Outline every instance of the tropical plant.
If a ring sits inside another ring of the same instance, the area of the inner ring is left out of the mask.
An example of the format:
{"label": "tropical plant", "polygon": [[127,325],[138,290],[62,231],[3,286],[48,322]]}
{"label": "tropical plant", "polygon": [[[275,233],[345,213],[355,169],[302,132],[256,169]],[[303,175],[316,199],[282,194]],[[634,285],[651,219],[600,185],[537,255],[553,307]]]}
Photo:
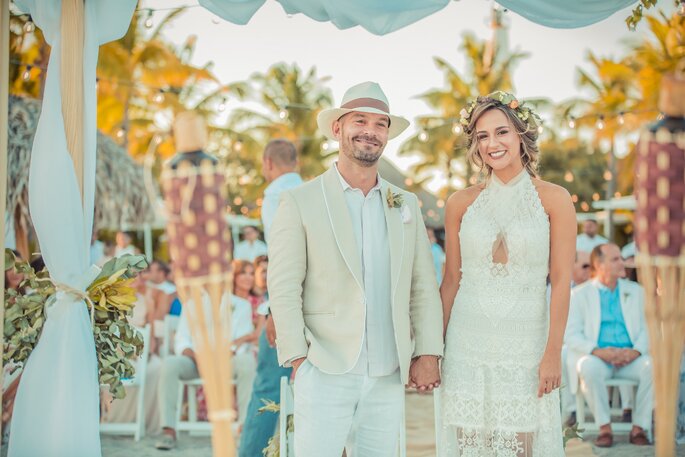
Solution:
{"label": "tropical plant", "polygon": [[315,176],[325,169],[325,160],[334,152],[324,136],[318,131],[316,119],[319,112],[332,105],[332,93],[326,85],[329,77],[318,77],[315,67],[303,72],[296,64],[276,63],[263,73],[255,73],[247,81],[235,84],[243,88],[240,99],[245,102],[254,102],[231,110],[224,127],[218,127],[215,135],[228,134],[222,141],[231,146],[222,157],[226,162],[228,169],[229,194],[238,196],[233,199],[233,209],[244,214],[257,215],[257,205],[246,205],[258,200],[262,195],[265,184],[260,172],[263,149],[270,139],[284,138],[293,142],[298,150],[301,173],[305,179]]}
{"label": "tropical plant", "polygon": [[466,71],[461,73],[443,58],[435,57],[434,61],[439,70],[443,72],[445,80],[445,87],[430,90],[417,97],[436,111],[436,114],[418,118],[417,123],[421,130],[401,145],[399,155],[419,155],[421,160],[413,169],[413,173],[420,179],[436,172],[440,173],[447,179],[447,184],[440,192],[443,199],[455,189],[469,182],[473,176],[473,170],[466,160],[466,141],[459,123],[460,112],[475,96],[488,94],[498,90],[513,91],[513,86],[511,73],[515,65],[528,55],[521,52],[507,53],[498,51],[496,41],[480,40],[470,33],[465,33],[460,48],[466,56]]}

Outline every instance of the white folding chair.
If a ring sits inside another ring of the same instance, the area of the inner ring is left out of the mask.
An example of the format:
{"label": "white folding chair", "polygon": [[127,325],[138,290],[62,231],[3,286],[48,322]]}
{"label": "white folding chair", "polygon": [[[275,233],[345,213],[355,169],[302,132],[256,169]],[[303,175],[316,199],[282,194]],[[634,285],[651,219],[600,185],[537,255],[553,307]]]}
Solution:
{"label": "white folding chair", "polygon": [[166,315],[163,322],[162,339],[162,343],[160,349],[160,357],[163,358],[171,354],[173,346],[173,338],[177,329],[180,320],[180,316]]}
{"label": "white folding chair", "polygon": [[[585,397],[581,388],[582,379],[579,379],[579,383],[576,398],[576,415],[579,429],[583,429],[586,431],[599,431],[599,425],[593,420],[591,423],[586,416],[586,404]],[[611,390],[617,391],[618,387],[625,386],[636,390],[639,384],[635,381],[618,378],[610,378],[605,385]],[[611,425],[614,432],[624,432],[628,433],[632,428],[632,424],[620,422],[612,423]],[[622,410],[615,394],[614,403],[610,411],[611,416],[621,416]]]}
{"label": "white folding chair", "polygon": [[280,457],[294,457],[293,436],[292,432],[288,432],[287,427],[288,421],[288,417],[294,415],[294,392],[289,380],[289,377],[283,376],[280,382],[280,402],[279,425],[279,436],[280,440],[279,444],[280,450]]}
{"label": "white folding chair", "polygon": [[142,355],[140,360],[136,367],[135,378],[121,380],[126,389],[132,386],[137,386],[136,417],[134,422],[126,423],[100,423],[100,432],[104,434],[115,434],[122,435],[133,434],[136,442],[145,436],[145,412],[144,410],[145,390],[151,333],[151,328],[148,323],[141,331],[143,335],[144,345]]}
{"label": "white folding chair", "polygon": [[[180,380],[177,404],[177,431],[187,431],[194,435],[199,434],[203,435],[211,433],[211,423],[208,421],[199,421],[197,415],[197,389],[204,384],[201,378],[189,380]],[[183,400],[183,393],[187,387],[188,416],[186,421],[181,420]]]}

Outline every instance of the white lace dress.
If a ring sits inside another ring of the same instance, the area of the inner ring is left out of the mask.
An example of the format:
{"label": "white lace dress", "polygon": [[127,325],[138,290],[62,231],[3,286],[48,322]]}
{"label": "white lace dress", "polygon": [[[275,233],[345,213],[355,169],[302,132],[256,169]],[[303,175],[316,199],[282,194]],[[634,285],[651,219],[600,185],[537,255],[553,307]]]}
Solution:
{"label": "white lace dress", "polygon": [[462,261],[462,278],[449,321],[442,377],[443,439],[440,456],[448,457],[555,457],[564,455],[558,390],[541,398],[537,398],[538,368],[547,342],[549,313],[545,295],[549,266],[550,232],[549,220],[529,175],[525,171],[505,185],[494,176],[463,216],[459,236]]}

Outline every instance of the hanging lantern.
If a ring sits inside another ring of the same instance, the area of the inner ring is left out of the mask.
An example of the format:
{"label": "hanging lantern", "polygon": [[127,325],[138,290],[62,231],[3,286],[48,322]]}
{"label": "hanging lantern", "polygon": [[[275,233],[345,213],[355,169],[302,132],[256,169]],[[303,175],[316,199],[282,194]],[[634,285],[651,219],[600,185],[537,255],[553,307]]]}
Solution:
{"label": "hanging lantern", "polygon": [[636,240],[638,251],[636,258],[641,282],[645,288],[645,311],[649,335],[655,389],[656,457],[675,456],[675,429],[681,358],[685,336],[685,94],[685,76],[663,76],[659,104],[659,108],[664,114],[664,118],[648,127],[641,136],[637,149],[635,190],[637,201],[636,222]]}
{"label": "hanging lantern", "polygon": [[219,189],[225,188],[224,174],[214,157],[205,153],[207,131],[203,119],[196,112],[185,112],[178,115],[174,124],[174,133],[177,155],[166,165],[161,177],[169,219],[167,230],[170,252],[175,271],[175,280],[189,324],[199,371],[204,383],[212,431],[214,457],[231,457],[235,455],[235,444],[232,429],[235,418],[233,397],[231,359],[230,293],[232,284],[230,269],[230,236],[225,218],[225,200]]}

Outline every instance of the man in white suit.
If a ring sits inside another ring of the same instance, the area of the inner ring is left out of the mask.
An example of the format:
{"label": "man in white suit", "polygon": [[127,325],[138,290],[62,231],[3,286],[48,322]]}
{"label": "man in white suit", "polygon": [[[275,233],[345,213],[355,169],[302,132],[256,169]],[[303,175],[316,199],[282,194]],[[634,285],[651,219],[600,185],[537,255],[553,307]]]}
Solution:
{"label": "man in white suit", "polygon": [[[566,338],[569,353],[567,362],[569,373],[577,373],[581,381],[580,386],[596,421],[601,427],[595,444],[600,447],[609,447],[613,445],[608,393],[605,381],[612,377],[634,380],[639,383],[636,398],[636,407],[633,413],[633,425],[630,435],[630,442],[637,445],[649,444],[644,430],[651,426],[653,403],[653,383],[651,363],[648,353],[648,338],[644,314],[644,289],[636,283],[621,279],[626,275],[619,247],[611,243],[596,246],[591,253],[591,262],[595,275],[594,279],[573,289]],[[578,377],[570,376],[570,389],[575,393],[578,387]]]}
{"label": "man in white suit", "polygon": [[416,196],[391,185],[378,175],[377,163],[388,140],[400,134],[410,124],[405,119],[390,114],[387,98],[377,83],[366,82],[352,87],[344,95],[341,107],[322,111],[318,117],[319,129],[329,138],[340,142],[339,159],[327,172],[297,188],[283,193],[270,234],[268,279],[271,311],[276,326],[278,361],[295,369],[295,452],[298,457],[337,457],[341,455],[348,435],[354,430],[355,441],[353,453],[355,457],[395,457],[403,409],[405,383],[428,391],[439,384],[438,359],[443,352],[441,304],[428,239]]}

